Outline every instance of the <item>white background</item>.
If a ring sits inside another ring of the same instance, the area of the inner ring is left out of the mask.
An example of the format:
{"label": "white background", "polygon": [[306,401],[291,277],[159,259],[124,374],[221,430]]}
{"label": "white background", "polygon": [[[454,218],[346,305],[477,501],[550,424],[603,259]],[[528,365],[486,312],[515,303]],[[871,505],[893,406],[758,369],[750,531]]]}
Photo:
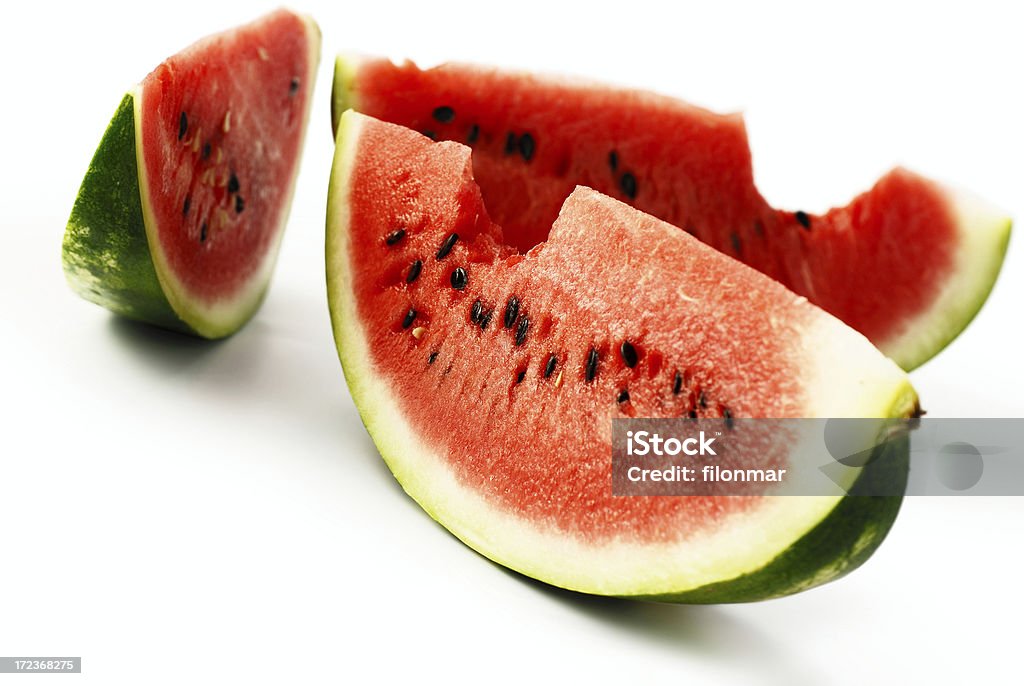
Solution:
{"label": "white background", "polygon": [[[0,655],[83,655],[83,675],[3,679],[62,684],[430,682],[665,681],[720,684],[1019,683],[1023,499],[910,499],[885,544],[867,565],[840,582],[791,598],[745,606],[676,607],[583,597],[520,578],[478,557],[426,517],[391,478],[351,405],[330,334],[322,264],[324,208],[332,148],[328,103],[333,53],[343,49],[433,61],[453,58],[575,74],[667,92],[714,109],[747,111],[759,188],[776,205],[815,212],[846,201],[895,163],[968,187],[1024,218],[1024,106],[1019,17],[976,2],[956,10],[851,2],[845,9],[782,5],[589,3],[576,9],[553,2],[493,6],[453,1],[404,5],[333,0],[301,5],[322,24],[324,53],[301,177],[275,280],[263,310],[240,334],[218,345],[195,342],[122,321],[72,295],[60,270],[60,238],[82,175],[121,94],[165,57],[207,33],[249,20],[272,5],[176,1],[157,11],[148,3],[15,3],[0,24],[2,156],[0,160],[0,350],[3,354],[0,438]],[[993,296],[968,332],[912,377],[931,416],[1022,416],[1021,294],[1024,254],[1017,237]]]}

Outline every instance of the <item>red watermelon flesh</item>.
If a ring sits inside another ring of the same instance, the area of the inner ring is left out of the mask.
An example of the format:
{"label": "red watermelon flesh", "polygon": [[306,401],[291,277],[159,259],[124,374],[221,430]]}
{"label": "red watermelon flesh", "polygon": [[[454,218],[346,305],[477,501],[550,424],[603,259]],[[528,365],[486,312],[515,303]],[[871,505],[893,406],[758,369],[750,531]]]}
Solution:
{"label": "red watermelon flesh", "polygon": [[577,184],[589,186],[684,229],[700,240],[774,278],[857,329],[907,369],[935,354],[968,323],[987,295],[998,272],[1009,231],[1009,220],[984,206],[907,170],[895,169],[848,205],[819,215],[772,209],[754,186],[750,150],[741,116],[720,115],[656,94],[461,65],[444,65],[428,70],[378,59],[339,58],[335,79],[335,117],[345,106],[418,130],[433,138],[459,141],[474,147],[474,173],[492,216],[505,230],[506,241],[523,253],[544,239],[564,200]]}
{"label": "red watermelon flesh", "polygon": [[[904,374],[858,334],[772,280],[658,220],[588,188],[571,192],[546,240],[523,255],[508,246],[475,179],[469,148],[455,143],[435,143],[413,131],[350,112],[341,121],[328,207],[328,288],[335,334],[348,382],[367,427],[400,483],[436,518],[474,548],[508,566],[559,585],[602,593],[674,593],[722,574],[748,574],[793,544],[836,509],[839,499],[786,497],[612,497],[609,431],[614,417],[747,417],[902,416],[914,411],[915,398]],[[736,548],[714,542],[748,535],[762,538]],[[865,521],[879,539],[888,527]]]}
{"label": "red watermelon flesh", "polygon": [[138,86],[135,99],[141,186],[156,191],[142,194],[151,244],[158,243],[154,260],[169,300],[188,301],[193,309],[214,314],[260,296],[273,265],[294,185],[317,63],[319,32],[310,20],[282,9],[244,27],[208,38],[165,61]]}
{"label": "red watermelon flesh", "polygon": [[140,83],[135,95],[140,137],[139,156],[146,181],[160,192],[148,194],[146,208],[154,220],[154,230],[168,274],[182,293],[205,304],[236,298],[262,269],[273,254],[290,198],[294,180],[300,155],[308,103],[317,61],[310,49],[310,24],[303,17],[281,10],[247,27],[203,40],[165,61]]}

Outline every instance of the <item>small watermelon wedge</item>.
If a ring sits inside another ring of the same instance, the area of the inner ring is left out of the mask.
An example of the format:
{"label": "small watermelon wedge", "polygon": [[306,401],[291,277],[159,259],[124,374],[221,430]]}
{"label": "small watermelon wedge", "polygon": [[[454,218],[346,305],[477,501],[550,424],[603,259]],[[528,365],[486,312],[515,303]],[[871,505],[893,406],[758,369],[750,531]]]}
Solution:
{"label": "small watermelon wedge", "polygon": [[[429,514],[472,548],[498,563],[556,586],[589,593],[683,602],[738,602],[785,595],[832,580],[861,564],[883,540],[899,509],[900,497],[833,496],[616,497],[612,495],[611,420],[618,417],[905,417],[916,412],[917,399],[905,373],[860,334],[771,279],[657,219],[584,186],[569,194],[545,241],[521,255],[491,219],[475,177],[470,147],[442,141],[349,110],[340,119],[328,198],[326,253],[329,304],[337,347],[349,388],[366,427],[399,483]],[[872,463],[858,478],[906,483],[906,444],[901,455]]]}
{"label": "small watermelon wedge", "polygon": [[504,228],[506,240],[522,253],[542,241],[565,200],[577,184],[589,186],[681,228],[702,241],[768,275],[863,333],[889,357],[908,370],[930,359],[962,331],[981,308],[999,273],[1012,223],[1002,212],[966,193],[953,190],[904,169],[896,169],[850,203],[819,216],[771,208],[755,188],[746,131],[740,115],[721,115],[652,93],[461,64],[447,64],[423,71],[411,63],[342,55],[336,61],[332,103],[335,126],[342,110],[350,107],[380,119],[413,128],[433,138],[463,142],[473,148],[474,173],[492,216]]}
{"label": "small watermelon wedge", "polygon": [[269,284],[295,185],[319,59],[320,33],[313,20],[281,9],[244,26],[205,38],[164,62],[123,98],[103,137],[81,185],[65,232],[62,257],[67,281],[80,296],[127,317],[206,338],[221,338],[239,329],[257,310]]}

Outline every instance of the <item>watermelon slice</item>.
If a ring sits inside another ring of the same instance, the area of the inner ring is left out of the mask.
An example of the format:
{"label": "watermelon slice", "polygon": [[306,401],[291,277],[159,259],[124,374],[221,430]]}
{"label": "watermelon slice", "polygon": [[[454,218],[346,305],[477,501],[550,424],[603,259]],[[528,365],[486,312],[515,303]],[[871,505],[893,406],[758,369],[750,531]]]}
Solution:
{"label": "watermelon slice", "polygon": [[334,120],[347,107],[421,131],[432,138],[454,140],[473,146],[474,172],[492,216],[504,228],[507,241],[523,252],[542,241],[568,194],[580,183],[627,202],[674,225],[777,280],[860,331],[905,369],[913,369],[937,353],[967,325],[985,301],[1000,269],[1010,233],[1010,220],[986,203],[899,168],[847,205],[820,216],[772,209],[755,189],[749,146],[741,116],[720,115],[659,95],[452,63],[422,71],[410,62],[399,65],[383,59],[339,57],[336,63],[333,96]]}
{"label": "watermelon slice", "polygon": [[69,220],[63,244],[63,263],[68,282],[81,296],[128,317],[210,339],[232,334],[252,316],[263,298],[271,276],[295,184],[319,58],[319,31],[312,20],[281,9],[250,24],[204,39],[164,62],[124,97],[104,135],[85,176]]}
{"label": "watermelon slice", "polygon": [[[668,225],[606,195],[581,187],[569,194],[546,240],[523,255],[507,244],[501,227],[490,218],[467,146],[452,142],[436,143],[414,131],[349,111],[341,117],[329,191],[326,252],[329,301],[337,347],[351,393],[371,436],[396,477],[428,513],[471,547],[503,565],[555,585],[584,592],[694,602],[740,601],[783,595],[825,582],[859,565],[881,543],[899,507],[899,497],[612,497],[611,420],[617,417],[901,417],[914,413],[917,399],[905,373],[861,335],[776,282]],[[905,479],[904,458],[875,461],[896,472],[879,475],[866,468],[860,478]]]}

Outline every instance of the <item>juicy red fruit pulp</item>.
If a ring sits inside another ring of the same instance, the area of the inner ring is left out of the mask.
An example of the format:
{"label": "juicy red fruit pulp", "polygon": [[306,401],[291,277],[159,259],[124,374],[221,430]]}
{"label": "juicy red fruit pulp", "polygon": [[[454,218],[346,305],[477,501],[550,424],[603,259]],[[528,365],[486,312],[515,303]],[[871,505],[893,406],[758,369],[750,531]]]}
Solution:
{"label": "juicy red fruit pulp", "polygon": [[723,116],[651,93],[585,86],[450,64],[423,71],[408,63],[397,66],[384,59],[360,63],[354,96],[360,112],[421,131],[433,138],[459,141],[474,148],[473,169],[490,213],[505,230],[505,239],[522,253],[543,241],[565,198],[577,184],[594,188],[668,222],[775,279],[845,321],[879,345],[902,332],[903,325],[929,306],[951,269],[958,240],[955,220],[944,191],[928,180],[905,170],[894,170],[849,205],[820,215],[772,209],[754,187],[750,150],[741,117]]}
{"label": "juicy red fruit pulp", "polygon": [[308,91],[312,88],[308,28],[300,16],[281,11],[232,33],[212,37],[165,61],[141,83],[139,92],[143,157],[160,246],[171,270],[190,294],[208,302],[232,296],[254,276],[276,237],[300,153]]}
{"label": "juicy red fruit pulp", "polygon": [[[584,189],[571,196],[547,241],[523,256],[505,245],[501,228],[492,221],[472,174],[468,149],[448,143],[435,144],[411,131],[361,117],[348,181],[349,234],[347,261],[357,310],[355,315],[372,362],[424,447],[437,452],[461,482],[488,500],[544,528],[552,527],[594,542],[614,538],[674,541],[713,527],[758,503],[758,497],[618,498],[611,496],[609,453],[611,419],[618,417],[802,416],[804,398],[799,365],[792,354],[812,309],[780,286],[656,220]],[[683,289],[696,296],[680,306]]]}

